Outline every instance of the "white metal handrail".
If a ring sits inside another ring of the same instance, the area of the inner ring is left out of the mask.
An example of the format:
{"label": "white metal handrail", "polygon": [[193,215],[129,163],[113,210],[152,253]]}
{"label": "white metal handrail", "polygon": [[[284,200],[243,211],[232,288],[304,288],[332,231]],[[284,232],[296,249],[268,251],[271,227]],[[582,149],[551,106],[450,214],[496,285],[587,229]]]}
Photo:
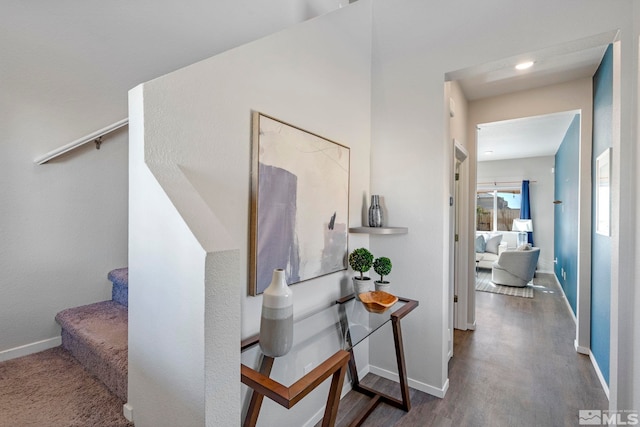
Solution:
{"label": "white metal handrail", "polygon": [[60,147],[34,160],[39,166],[59,156],[68,152],[89,142],[95,141],[99,143],[101,137],[114,131],[128,124],[128,117],[101,129],[76,140],[70,143]]}

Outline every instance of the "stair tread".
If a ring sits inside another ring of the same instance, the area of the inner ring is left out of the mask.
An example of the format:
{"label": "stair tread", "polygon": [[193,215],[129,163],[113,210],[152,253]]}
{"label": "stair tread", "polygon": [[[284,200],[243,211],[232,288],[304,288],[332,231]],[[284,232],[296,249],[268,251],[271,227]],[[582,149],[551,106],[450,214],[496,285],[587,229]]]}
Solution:
{"label": "stair tread", "polygon": [[62,335],[63,347],[82,363],[87,370],[97,377],[113,392],[125,402],[127,398],[128,352],[128,308],[114,301],[104,301],[83,306],[66,309],[58,313],[55,318],[62,328]]}
{"label": "stair tread", "polygon": [[113,284],[128,287],[128,267],[123,268],[119,268],[113,270],[108,273],[108,278]]}
{"label": "stair tread", "polygon": [[108,279],[113,283],[112,288],[112,300],[113,300],[125,306],[128,306],[128,266],[123,268],[115,269],[108,273]]}
{"label": "stair tread", "polygon": [[65,329],[83,337],[87,341],[99,346],[107,345],[112,350],[126,350],[128,343],[128,311],[126,307],[114,301],[104,301],[83,306],[66,309],[56,315],[56,321]]}

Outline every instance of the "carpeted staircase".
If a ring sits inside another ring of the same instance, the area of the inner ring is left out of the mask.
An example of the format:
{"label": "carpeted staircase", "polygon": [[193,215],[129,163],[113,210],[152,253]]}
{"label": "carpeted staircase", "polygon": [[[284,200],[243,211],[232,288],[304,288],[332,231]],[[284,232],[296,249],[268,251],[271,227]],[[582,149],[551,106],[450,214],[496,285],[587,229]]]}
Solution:
{"label": "carpeted staircase", "polygon": [[100,380],[117,396],[124,402],[127,402],[128,360],[128,268],[122,268],[111,271],[107,276],[112,283],[112,300],[66,309],[57,314],[55,318],[62,328],[62,346],[72,354],[88,371]]}

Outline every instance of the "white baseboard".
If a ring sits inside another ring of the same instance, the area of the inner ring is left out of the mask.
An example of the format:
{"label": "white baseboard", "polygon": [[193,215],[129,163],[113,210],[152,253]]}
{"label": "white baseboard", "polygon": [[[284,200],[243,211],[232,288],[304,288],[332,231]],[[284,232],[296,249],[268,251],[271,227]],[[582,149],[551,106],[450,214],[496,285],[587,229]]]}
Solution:
{"label": "white baseboard", "polygon": [[[417,390],[421,391],[439,398],[444,398],[448,389],[449,384],[449,380],[447,380],[442,388],[438,388],[428,384],[408,378],[408,386]],[[370,367],[370,372],[384,378],[397,382],[399,382],[398,374],[390,371],[373,366]]]}
{"label": "white baseboard", "polygon": [[474,323],[467,324],[467,330],[476,330],[476,321],[472,322]]}
{"label": "white baseboard", "polygon": [[577,340],[574,340],[574,347],[576,351],[576,352],[589,356],[590,353],[590,349],[589,348],[578,345],[578,344]]}
{"label": "white baseboard", "polygon": [[123,405],[123,415],[129,422],[133,422],[133,408],[128,402]]}
{"label": "white baseboard", "polygon": [[590,350],[588,354],[593,366],[599,380],[607,397],[607,399],[610,399],[609,388],[603,376],[595,357],[591,351]]}
{"label": "white baseboard", "polygon": [[56,347],[61,345],[61,336],[56,337],[28,344],[14,348],[5,350],[0,352],[0,362],[36,353]]}
{"label": "white baseboard", "polygon": [[[553,276],[558,286],[558,288],[559,288],[566,306],[573,319],[575,325],[577,325],[577,318],[570,305],[563,288],[557,277],[554,271]],[[587,354],[589,353],[585,353],[583,354]]]}

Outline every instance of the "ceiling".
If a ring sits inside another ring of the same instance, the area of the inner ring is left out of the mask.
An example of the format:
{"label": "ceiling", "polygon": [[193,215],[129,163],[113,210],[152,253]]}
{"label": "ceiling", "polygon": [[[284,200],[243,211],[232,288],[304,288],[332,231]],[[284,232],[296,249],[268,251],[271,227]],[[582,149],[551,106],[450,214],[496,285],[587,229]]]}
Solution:
{"label": "ceiling", "polygon": [[[453,72],[447,74],[447,80],[457,80],[466,98],[470,101],[566,82],[594,75],[607,47],[616,38],[616,32],[608,32],[584,39],[551,47],[533,52],[519,54],[515,56]],[[577,111],[560,113],[478,125],[478,161],[484,161],[554,155],[562,141],[568,127]],[[533,67],[521,71],[516,69],[515,65],[525,61],[534,61]]]}
{"label": "ceiling", "polygon": [[547,156],[555,155],[572,120],[579,111],[572,111],[559,113],[483,124],[478,126],[478,148],[477,161],[486,161]]}

